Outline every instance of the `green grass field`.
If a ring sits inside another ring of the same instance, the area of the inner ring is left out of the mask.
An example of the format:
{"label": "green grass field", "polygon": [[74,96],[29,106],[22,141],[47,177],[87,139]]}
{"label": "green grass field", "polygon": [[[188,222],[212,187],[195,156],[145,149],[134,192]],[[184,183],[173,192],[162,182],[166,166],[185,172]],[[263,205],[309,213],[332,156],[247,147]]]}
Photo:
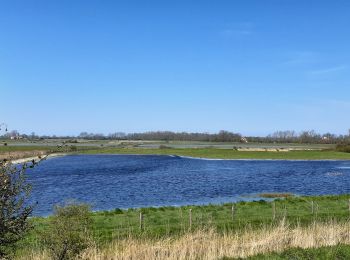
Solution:
{"label": "green grass field", "polygon": [[[0,154],[20,153],[21,151],[24,154],[33,151],[62,152],[74,152],[88,154],[146,154],[169,155],[175,155],[204,158],[223,159],[286,159],[322,160],[329,159],[350,160],[350,153],[335,151],[334,145],[304,144],[278,144],[278,147],[274,144],[237,144],[221,143],[175,142],[168,143],[153,141],[155,142],[117,142],[95,141],[72,143],[66,143],[64,148],[57,149],[57,144],[63,144],[52,140],[49,141],[38,141],[35,143],[26,143],[22,141],[10,141],[7,146],[0,145]],[[280,151],[239,151],[232,148],[240,146],[251,149],[268,149],[272,147]],[[295,149],[297,146],[299,150],[286,151],[286,149]],[[163,149],[157,148],[163,144]],[[200,145],[194,149],[193,145]]]}
{"label": "green grass field", "polygon": [[92,149],[84,151],[85,154],[146,154],[169,155],[173,155],[195,157],[205,158],[222,159],[293,159],[316,160],[332,159],[350,160],[350,153],[337,152],[332,150],[305,150],[297,151],[279,152],[257,151],[238,151],[231,149],[202,148],[190,148],[176,149],[178,148],[170,149],[160,149],[138,148],[102,148],[98,149]]}
{"label": "green grass field", "polygon": [[40,150],[41,151],[45,151],[56,150],[57,148],[57,146],[13,146],[10,145],[6,146],[0,146],[0,153],[13,152],[23,152],[23,151],[27,152],[32,151],[36,151]]}
{"label": "green grass field", "polygon": [[[101,211],[92,213],[93,221],[93,233],[96,241],[100,244],[104,244],[116,239],[125,238],[131,236],[149,238],[169,237],[183,234],[191,230],[202,229],[208,227],[213,227],[220,232],[235,231],[243,230],[248,227],[252,228],[272,225],[279,222],[284,218],[291,225],[307,225],[315,221],[325,222],[330,220],[345,221],[350,218],[349,205],[350,195],[342,195],[340,196],[298,197],[291,197],[284,199],[277,199],[274,203],[265,201],[245,202],[241,202],[234,204],[234,213],[232,217],[232,203],[216,205],[173,207],[148,208],[123,210],[117,209],[110,211]],[[26,243],[33,244],[40,235],[40,230],[45,229],[50,218],[35,217],[31,220],[35,228],[26,239]],[[142,229],[140,229],[140,212],[142,212],[144,220]],[[192,225],[190,228],[190,208],[192,212]]]}

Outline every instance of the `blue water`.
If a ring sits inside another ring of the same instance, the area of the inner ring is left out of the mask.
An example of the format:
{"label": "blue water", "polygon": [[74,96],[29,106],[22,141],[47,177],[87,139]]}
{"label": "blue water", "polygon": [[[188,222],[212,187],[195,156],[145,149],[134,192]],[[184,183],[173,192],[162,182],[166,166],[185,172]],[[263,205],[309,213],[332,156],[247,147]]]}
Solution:
{"label": "blue water", "polygon": [[117,208],[124,208],[175,205],[202,204],[230,202],[255,198],[262,192],[289,192],[301,195],[341,194],[350,192],[350,161],[278,161],[270,160],[266,161],[258,160],[205,160],[170,156],[136,155],[74,155],[49,159],[41,163],[38,167],[29,170],[28,177],[33,186],[31,198],[33,202],[38,202],[34,215],[47,215],[51,213],[54,205],[72,199],[82,202],[90,203],[95,210],[105,210]]}

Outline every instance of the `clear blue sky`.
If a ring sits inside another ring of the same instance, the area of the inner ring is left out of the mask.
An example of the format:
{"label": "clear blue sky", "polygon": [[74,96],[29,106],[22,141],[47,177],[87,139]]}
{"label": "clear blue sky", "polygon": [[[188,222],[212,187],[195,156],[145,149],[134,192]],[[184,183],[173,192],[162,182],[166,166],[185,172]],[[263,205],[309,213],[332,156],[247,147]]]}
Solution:
{"label": "clear blue sky", "polygon": [[0,122],[6,122],[10,128],[29,133],[33,131],[40,134],[78,134],[82,131],[108,133],[117,131],[132,132],[158,130],[214,132],[223,129],[249,135],[264,135],[277,130],[314,130],[321,132],[348,133],[350,112],[350,0],[326,1],[299,0],[184,1],[177,0],[169,1],[59,1],[1,0],[0,8]]}

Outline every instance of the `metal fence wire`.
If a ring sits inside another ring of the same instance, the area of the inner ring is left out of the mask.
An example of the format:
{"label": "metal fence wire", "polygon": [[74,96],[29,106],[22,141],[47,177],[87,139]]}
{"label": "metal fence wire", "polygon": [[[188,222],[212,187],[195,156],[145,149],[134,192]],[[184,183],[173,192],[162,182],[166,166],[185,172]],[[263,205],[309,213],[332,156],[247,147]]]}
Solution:
{"label": "metal fence wire", "polygon": [[[98,222],[98,224],[93,225],[92,234],[97,244],[103,244],[117,239],[121,239],[131,237],[151,237],[155,238],[165,236],[186,234],[184,233],[201,229],[213,228],[219,232],[233,232],[248,228],[256,228],[276,225],[282,221],[286,221],[290,225],[307,225],[316,222],[339,221],[350,221],[350,199],[324,200],[309,200],[301,198],[297,200],[290,200],[262,201],[253,203],[230,203],[222,205],[175,207],[136,209],[121,211],[117,213],[109,212],[100,212],[94,213],[94,222]],[[30,236],[26,237],[23,243],[28,243],[35,247],[40,247],[41,242],[40,235],[34,227],[34,233]]]}

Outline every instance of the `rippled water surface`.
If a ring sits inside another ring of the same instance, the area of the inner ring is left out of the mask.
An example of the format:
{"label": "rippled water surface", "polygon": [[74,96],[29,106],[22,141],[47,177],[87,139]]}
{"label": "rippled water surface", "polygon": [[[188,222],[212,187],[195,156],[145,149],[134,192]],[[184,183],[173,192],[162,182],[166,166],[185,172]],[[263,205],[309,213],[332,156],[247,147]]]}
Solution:
{"label": "rippled water surface", "polygon": [[256,198],[261,192],[289,192],[301,195],[337,194],[350,193],[350,161],[279,161],[269,160],[265,161],[255,160],[209,160],[186,158],[170,156],[134,155],[74,155],[49,159],[43,162],[37,167],[29,171],[29,180],[33,185],[32,200],[38,202],[35,212],[36,215],[46,215],[51,213],[53,205],[72,199],[90,203],[95,210],[104,210],[118,208],[142,207],[172,205],[204,204],[228,202]]}

